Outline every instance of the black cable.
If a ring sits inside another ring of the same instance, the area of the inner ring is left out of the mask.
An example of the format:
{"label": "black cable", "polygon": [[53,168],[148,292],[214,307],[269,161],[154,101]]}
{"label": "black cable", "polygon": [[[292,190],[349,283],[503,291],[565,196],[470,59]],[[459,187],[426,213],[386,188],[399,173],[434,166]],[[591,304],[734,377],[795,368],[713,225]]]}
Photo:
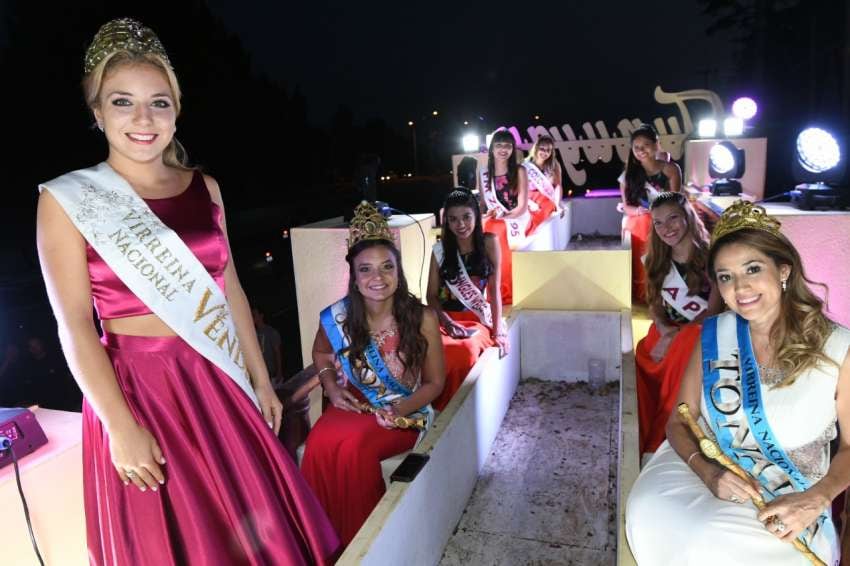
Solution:
{"label": "black cable", "polygon": [[[427,255],[427,239],[419,221],[410,214],[404,211],[389,206],[391,212],[404,215],[410,218],[418,227],[422,237],[423,250],[423,254],[420,271],[419,284],[419,290],[422,291],[422,280],[424,273],[425,263]],[[420,297],[420,301],[424,302],[427,297]]]}
{"label": "black cable", "polygon": [[756,202],[755,204],[759,204],[761,203],[770,201],[779,198],[790,196],[790,191],[786,191],[773,196],[768,198],[766,198]]}
{"label": "black cable", "polygon": [[17,486],[21,501],[32,545],[40,565],[44,566],[44,562],[40,552],[35,538],[27,502],[22,487],[18,462],[13,446],[9,446],[9,450],[12,456]]}

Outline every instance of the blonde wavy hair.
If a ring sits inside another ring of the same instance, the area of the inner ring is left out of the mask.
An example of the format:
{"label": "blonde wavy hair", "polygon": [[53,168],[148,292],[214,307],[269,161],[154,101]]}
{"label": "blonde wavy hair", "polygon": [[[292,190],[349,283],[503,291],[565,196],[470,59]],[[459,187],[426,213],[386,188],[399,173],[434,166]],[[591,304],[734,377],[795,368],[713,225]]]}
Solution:
{"label": "blonde wavy hair", "polygon": [[[656,197],[649,209],[654,210],[664,205],[671,205],[677,207],[685,218],[687,225],[687,233],[684,237],[689,238],[693,245],[692,251],[687,264],[684,278],[691,296],[696,295],[701,291],[706,277],[706,270],[709,242],[709,235],[703,224],[683,193],[663,192]],[[647,297],[651,307],[660,308],[662,300],[661,290],[665,279],[672,265],[672,248],[663,242],[653,226],[650,230],[649,244],[645,262]]]}
{"label": "blonde wavy hair", "polygon": [[549,156],[544,162],[541,169],[543,173],[553,175],[556,182],[552,185],[555,186],[560,183],[561,173],[561,169],[556,156],[556,151],[554,139],[550,136],[545,134],[537,138],[530,150],[526,160],[533,162],[540,145],[547,145],[551,147],[551,152]]}
{"label": "blonde wavy hair", "polygon": [[[173,70],[166,60],[156,53],[138,54],[123,50],[118,50],[108,55],[101,61],[83,78],[82,85],[86,103],[92,112],[100,106],[100,96],[103,83],[106,78],[120,67],[147,64],[161,71],[165,77],[169,85],[174,103],[176,115],[180,116],[181,106],[181,91],[177,77]],[[187,170],[195,169],[189,165],[187,153],[175,136],[168,144],[163,153],[163,161],[166,165],[180,169]]]}
{"label": "blonde wavy hair", "polygon": [[824,314],[824,302],[810,290],[810,285],[816,285],[828,292],[825,285],[811,281],[806,277],[800,256],[793,244],[782,234],[775,234],[762,230],[747,228],[728,233],[714,243],[709,252],[708,265],[711,277],[716,280],[714,265],[715,259],[720,250],[733,243],[751,247],[768,256],[778,268],[783,265],[790,266],[790,271],[785,291],[781,293],[780,314],[770,333],[770,341],[775,345],[775,359],[785,378],[774,387],[785,387],[791,385],[803,372],[815,368],[821,363],[837,366],[836,362],[823,353],[823,348],[834,327],[834,323]]}

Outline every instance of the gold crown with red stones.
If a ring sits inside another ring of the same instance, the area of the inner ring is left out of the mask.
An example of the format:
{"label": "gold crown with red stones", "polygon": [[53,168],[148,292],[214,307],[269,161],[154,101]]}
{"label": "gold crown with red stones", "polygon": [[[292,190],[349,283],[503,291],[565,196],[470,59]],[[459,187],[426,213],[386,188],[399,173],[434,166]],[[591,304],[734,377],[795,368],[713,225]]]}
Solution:
{"label": "gold crown with red stones", "polygon": [[781,224],[778,220],[768,215],[763,207],[744,200],[738,200],[724,211],[714,228],[711,235],[711,244],[716,243],[721,238],[730,233],[743,229],[754,229],[764,231],[779,237]]}
{"label": "gold crown with red stones", "polygon": [[108,22],[99,29],[86,52],[84,60],[84,70],[86,74],[90,73],[100,62],[113,53],[123,51],[135,55],[155,54],[159,56],[170,66],[170,62],[164,47],[154,32],[139,22],[130,18],[120,18]]}
{"label": "gold crown with red stones", "polygon": [[366,201],[362,201],[355,209],[354,216],[349,225],[349,232],[348,247],[350,248],[362,241],[367,240],[386,240],[393,242],[394,238],[386,219],[378,210],[375,206]]}

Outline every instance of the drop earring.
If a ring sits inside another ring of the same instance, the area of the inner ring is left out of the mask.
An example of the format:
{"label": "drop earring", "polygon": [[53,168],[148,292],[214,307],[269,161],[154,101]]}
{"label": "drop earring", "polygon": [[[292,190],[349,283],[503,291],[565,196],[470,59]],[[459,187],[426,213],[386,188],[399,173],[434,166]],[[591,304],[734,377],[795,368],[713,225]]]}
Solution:
{"label": "drop earring", "polygon": [[786,292],[787,288],[787,279],[783,279],[782,281],[781,279],[781,287],[783,292]]}
{"label": "drop earring", "polygon": [[102,133],[104,130],[104,128],[102,123],[100,122],[97,123],[97,127]]}

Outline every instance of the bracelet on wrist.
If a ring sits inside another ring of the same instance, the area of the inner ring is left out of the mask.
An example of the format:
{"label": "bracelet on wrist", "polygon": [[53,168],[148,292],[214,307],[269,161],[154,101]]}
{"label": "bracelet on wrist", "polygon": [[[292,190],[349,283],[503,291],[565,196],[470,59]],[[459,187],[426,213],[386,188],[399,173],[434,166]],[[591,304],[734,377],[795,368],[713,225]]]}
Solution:
{"label": "bracelet on wrist", "polygon": [[690,467],[692,459],[696,456],[701,454],[701,450],[696,450],[690,454],[686,460],[686,464],[689,468]]}
{"label": "bracelet on wrist", "polygon": [[332,371],[335,375],[336,373],[336,368],[332,366],[328,366],[330,367],[325,367],[319,370],[316,375],[320,377],[322,373],[329,371]]}

